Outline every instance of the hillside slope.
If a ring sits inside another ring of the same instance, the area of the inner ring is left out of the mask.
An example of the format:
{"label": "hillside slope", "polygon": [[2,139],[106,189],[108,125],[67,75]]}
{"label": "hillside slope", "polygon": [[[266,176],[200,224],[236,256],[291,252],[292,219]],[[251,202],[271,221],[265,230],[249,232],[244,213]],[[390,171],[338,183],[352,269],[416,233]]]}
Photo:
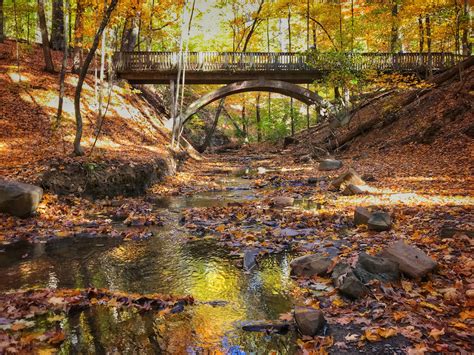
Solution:
{"label": "hillside slope", "polygon": [[413,189],[426,193],[435,193],[441,186],[445,192],[449,191],[454,194],[473,195],[473,178],[474,166],[473,162],[474,114],[474,66],[462,71],[461,79],[457,76],[442,84],[429,89],[406,106],[404,103],[415,91],[398,92],[382,98],[354,113],[348,126],[332,130],[325,124],[298,135],[299,144],[288,147],[289,152],[297,159],[306,154],[321,153],[318,148],[327,149],[335,155],[345,159],[349,164],[365,174],[372,174],[378,179],[391,179],[396,176],[399,185],[403,180],[403,186],[407,191]]}
{"label": "hillside slope", "polygon": [[[20,70],[18,71],[15,53],[16,42],[8,41],[0,46],[0,175],[8,178],[37,183],[58,192],[83,192],[86,187],[93,193],[103,187],[99,180],[107,179],[114,174],[114,182],[119,183],[121,173],[129,176],[123,178],[129,183],[137,178],[156,180],[175,168],[173,160],[173,153],[168,150],[169,132],[163,126],[163,113],[156,110],[125,83],[114,86],[100,136],[91,155],[91,150],[97,131],[97,93],[94,76],[88,76],[82,92],[82,109],[84,124],[84,133],[82,143],[87,156],[79,158],[71,156],[75,129],[73,98],[78,75],[67,74],[63,116],[59,128],[55,128],[59,86],[58,73],[52,74],[43,71],[42,51],[39,46],[20,45]],[[56,69],[60,68],[61,52],[53,53]],[[107,106],[109,89],[104,88],[104,107]],[[92,175],[99,175],[91,184]],[[110,191],[113,195],[121,191]]]}

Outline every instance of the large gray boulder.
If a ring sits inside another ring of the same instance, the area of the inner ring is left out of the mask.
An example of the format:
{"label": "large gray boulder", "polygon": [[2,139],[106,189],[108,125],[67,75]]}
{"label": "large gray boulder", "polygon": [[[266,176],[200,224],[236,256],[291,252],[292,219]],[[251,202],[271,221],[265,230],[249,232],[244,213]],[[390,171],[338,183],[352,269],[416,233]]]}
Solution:
{"label": "large gray boulder", "polygon": [[327,171],[336,170],[342,167],[343,164],[342,161],[331,159],[325,159],[321,161],[320,161],[318,169],[321,171]]}
{"label": "large gray boulder", "polygon": [[313,336],[317,335],[323,328],[326,323],[323,313],[319,310],[313,308],[307,307],[296,306],[294,311],[295,321],[299,331],[302,335]]}
{"label": "large gray boulder", "polygon": [[401,240],[389,246],[382,251],[381,255],[386,258],[398,264],[401,272],[413,278],[420,278],[424,276],[435,269],[437,265],[435,261],[418,248],[407,244]]}
{"label": "large gray boulder", "polygon": [[0,179],[0,213],[4,213],[20,217],[26,217],[34,213],[43,195],[43,191],[40,187],[24,183]]}
{"label": "large gray boulder", "polygon": [[367,184],[365,182],[354,169],[350,168],[348,170],[333,180],[330,185],[331,189],[335,190],[339,190],[343,184],[344,185],[346,186],[350,184],[351,184],[355,186],[363,186]]}
{"label": "large gray boulder", "polygon": [[371,212],[367,208],[363,207],[356,207],[354,214],[354,223],[356,226],[361,225],[366,225],[368,222],[371,216]]}
{"label": "large gray boulder", "polygon": [[367,223],[368,227],[369,230],[380,231],[385,231],[390,230],[392,223],[392,222],[391,218],[389,214],[383,211],[377,211],[372,213]]}
{"label": "large gray boulder", "polygon": [[448,238],[452,237],[456,234],[464,234],[469,237],[472,238],[474,237],[474,231],[472,230],[467,229],[463,229],[447,225],[444,225],[440,230],[439,234],[441,238]]}
{"label": "large gray boulder", "polygon": [[360,187],[353,184],[348,184],[342,192],[343,195],[348,196],[364,194],[366,192],[360,188]]}
{"label": "large gray boulder", "polygon": [[367,288],[356,275],[353,270],[349,265],[344,263],[340,263],[335,267],[331,276],[332,280],[334,284],[339,290],[342,294],[350,298],[355,299],[361,298],[365,296],[368,292]]}
{"label": "large gray boulder", "polygon": [[274,197],[271,201],[271,205],[274,207],[279,208],[283,208],[293,206],[294,202],[294,198],[293,197],[285,196],[276,196],[278,197]]}
{"label": "large gray boulder", "polygon": [[300,277],[324,276],[327,272],[331,264],[331,259],[327,257],[324,257],[316,254],[312,254],[299,257],[295,259],[290,263],[291,271],[292,275]]}
{"label": "large gray boulder", "polygon": [[400,276],[399,268],[398,264],[386,258],[376,256],[372,256],[365,253],[361,253],[358,258],[354,271],[356,275],[363,283],[367,283],[371,280],[375,279],[379,280],[383,282],[391,282],[399,280]]}

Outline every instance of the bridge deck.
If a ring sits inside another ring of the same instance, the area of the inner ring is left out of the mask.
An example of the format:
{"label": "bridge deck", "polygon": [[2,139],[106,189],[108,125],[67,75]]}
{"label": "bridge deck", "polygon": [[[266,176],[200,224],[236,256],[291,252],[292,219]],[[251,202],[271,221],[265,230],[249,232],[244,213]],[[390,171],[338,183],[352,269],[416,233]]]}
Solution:
{"label": "bridge deck", "polygon": [[[306,55],[297,53],[233,52],[191,52],[186,54],[185,60],[186,66],[186,84],[226,84],[234,82],[262,78],[270,80],[280,80],[299,84],[310,83],[342,65],[330,54],[321,53],[314,56],[311,61],[312,65],[308,65],[308,59]],[[400,72],[409,73],[422,72],[429,66],[436,72],[451,67],[466,58],[462,56],[449,53],[346,53],[344,61],[348,62],[352,70],[374,70],[386,72]],[[117,52],[114,56],[114,66],[118,77],[128,80],[133,83],[146,84],[144,83],[166,84],[177,77],[179,53],[175,52]]]}

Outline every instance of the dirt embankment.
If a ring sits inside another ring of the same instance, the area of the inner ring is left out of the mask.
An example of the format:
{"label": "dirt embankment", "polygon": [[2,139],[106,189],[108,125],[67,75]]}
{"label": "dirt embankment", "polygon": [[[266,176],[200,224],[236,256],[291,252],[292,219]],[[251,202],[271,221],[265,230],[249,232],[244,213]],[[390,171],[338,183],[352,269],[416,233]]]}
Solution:
{"label": "dirt embankment", "polygon": [[474,66],[471,64],[462,71],[427,89],[418,89],[396,92],[374,101],[354,113],[349,123],[343,127],[332,130],[326,122],[296,136],[298,143],[290,146],[285,150],[285,154],[292,154],[295,160],[308,159],[318,160],[324,156],[324,150],[345,160],[347,165],[352,166],[362,173],[370,173],[381,179],[385,178],[424,182],[425,190],[436,194],[436,187],[440,184],[449,185],[452,191],[464,194],[474,194],[472,187],[465,187],[472,179],[474,169],[472,157],[473,152],[474,110]]}
{"label": "dirt embankment", "polygon": [[[164,107],[154,107],[155,102],[148,102],[139,92],[123,82],[116,82],[111,93],[106,82],[103,91],[103,107],[107,108],[100,134],[92,150],[98,130],[98,84],[93,76],[88,77],[83,88],[81,108],[84,122],[82,145],[86,153],[85,157],[75,157],[71,154],[75,131],[75,121],[73,99],[78,76],[67,73],[63,115],[57,128],[56,115],[59,87],[59,73],[44,73],[41,47],[34,45],[20,44],[20,67],[16,66],[16,42],[8,41],[0,46],[0,176],[7,178],[41,185],[48,190],[60,194],[71,193],[98,197],[120,195],[133,195],[141,193],[153,183],[174,172],[187,153],[176,153],[167,148],[171,134],[163,125],[166,114]],[[54,51],[55,68],[59,70],[62,53]]]}

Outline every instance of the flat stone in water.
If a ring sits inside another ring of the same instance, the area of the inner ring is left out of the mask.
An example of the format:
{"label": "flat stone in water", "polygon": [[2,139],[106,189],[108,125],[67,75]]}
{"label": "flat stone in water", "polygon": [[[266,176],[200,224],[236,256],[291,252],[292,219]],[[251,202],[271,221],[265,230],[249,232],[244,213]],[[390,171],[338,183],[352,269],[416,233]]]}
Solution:
{"label": "flat stone in water", "polygon": [[250,271],[252,269],[257,265],[256,262],[256,258],[259,254],[259,250],[257,249],[249,249],[251,250],[247,250],[244,252],[243,263],[244,270]]}
{"label": "flat stone in water", "polygon": [[286,322],[276,322],[264,321],[260,321],[258,322],[254,322],[247,324],[243,325],[242,328],[244,331],[255,332],[274,332],[282,334],[287,333],[290,327],[290,324]]}

